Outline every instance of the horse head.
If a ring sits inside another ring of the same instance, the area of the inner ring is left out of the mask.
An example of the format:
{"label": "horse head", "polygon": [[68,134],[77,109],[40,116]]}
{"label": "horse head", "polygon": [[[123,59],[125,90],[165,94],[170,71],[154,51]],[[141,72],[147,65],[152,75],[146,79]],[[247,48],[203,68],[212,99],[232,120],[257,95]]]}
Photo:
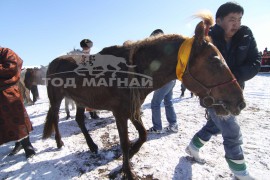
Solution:
{"label": "horse head", "polygon": [[229,115],[227,114],[239,115],[241,110],[246,106],[243,96],[243,92],[233,74],[232,74],[219,50],[212,44],[205,31],[207,31],[209,27],[209,19],[201,16],[204,21],[202,21],[196,26],[194,39],[188,63],[185,71],[182,77],[183,84],[190,90],[196,94],[200,99],[201,105],[205,107],[213,107],[218,115]]}
{"label": "horse head", "polygon": [[27,68],[26,70],[24,82],[26,87],[29,89],[31,89],[32,85],[36,85],[40,84],[41,85],[45,85],[45,80],[47,68],[43,66],[40,68]]}

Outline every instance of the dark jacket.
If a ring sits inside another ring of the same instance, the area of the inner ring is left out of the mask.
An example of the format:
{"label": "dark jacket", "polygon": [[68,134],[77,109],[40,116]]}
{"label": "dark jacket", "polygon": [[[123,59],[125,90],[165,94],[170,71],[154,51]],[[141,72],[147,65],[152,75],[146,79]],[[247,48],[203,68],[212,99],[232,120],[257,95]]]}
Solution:
{"label": "dark jacket", "polygon": [[226,42],[224,38],[224,30],[220,26],[216,24],[209,30],[209,35],[212,39],[214,44],[219,50],[225,59],[226,62],[232,72],[236,78],[241,87],[244,88],[244,82],[252,78],[259,72],[261,64],[261,56],[258,51],[257,45],[251,30],[246,26],[241,26],[237,33],[232,37],[230,48],[228,50],[227,47]]}

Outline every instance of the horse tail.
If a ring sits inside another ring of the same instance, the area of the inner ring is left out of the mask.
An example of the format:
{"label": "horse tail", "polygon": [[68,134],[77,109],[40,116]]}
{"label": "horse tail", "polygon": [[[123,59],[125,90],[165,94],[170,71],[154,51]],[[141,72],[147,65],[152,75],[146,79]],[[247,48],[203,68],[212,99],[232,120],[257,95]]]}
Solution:
{"label": "horse tail", "polygon": [[44,127],[42,139],[46,139],[50,137],[53,132],[54,132],[53,119],[55,119],[55,114],[52,108],[53,107],[50,107],[47,115],[46,120]]}
{"label": "horse tail", "polygon": [[47,76],[48,80],[47,81],[47,94],[49,99],[50,105],[50,107],[46,117],[46,119],[43,132],[43,139],[49,138],[51,135],[55,130],[55,124],[58,123],[59,117],[58,112],[59,114],[59,110],[61,103],[61,102],[64,97],[61,90],[57,87],[53,86],[50,79],[48,77],[52,74],[56,73],[57,72],[57,68],[59,64],[57,62],[53,61],[49,66],[47,72]]}

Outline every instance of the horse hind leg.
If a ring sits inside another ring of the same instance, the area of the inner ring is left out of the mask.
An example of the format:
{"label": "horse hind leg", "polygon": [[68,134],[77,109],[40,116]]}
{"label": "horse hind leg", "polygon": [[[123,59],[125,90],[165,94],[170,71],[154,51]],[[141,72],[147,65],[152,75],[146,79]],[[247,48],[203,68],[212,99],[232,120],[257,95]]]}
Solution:
{"label": "horse hind leg", "polygon": [[87,144],[91,152],[98,153],[98,147],[94,142],[90,136],[87,129],[86,130],[84,119],[84,114],[85,108],[83,107],[77,107],[76,116],[76,121],[85,137]]}

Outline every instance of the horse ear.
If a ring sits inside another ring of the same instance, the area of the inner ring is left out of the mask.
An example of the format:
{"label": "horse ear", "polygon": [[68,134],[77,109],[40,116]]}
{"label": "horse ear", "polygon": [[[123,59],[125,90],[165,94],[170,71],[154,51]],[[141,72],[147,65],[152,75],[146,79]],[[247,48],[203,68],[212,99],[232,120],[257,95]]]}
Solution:
{"label": "horse ear", "polygon": [[200,45],[204,42],[205,36],[205,28],[204,23],[202,20],[201,22],[197,24],[195,31],[195,42],[199,44]]}

